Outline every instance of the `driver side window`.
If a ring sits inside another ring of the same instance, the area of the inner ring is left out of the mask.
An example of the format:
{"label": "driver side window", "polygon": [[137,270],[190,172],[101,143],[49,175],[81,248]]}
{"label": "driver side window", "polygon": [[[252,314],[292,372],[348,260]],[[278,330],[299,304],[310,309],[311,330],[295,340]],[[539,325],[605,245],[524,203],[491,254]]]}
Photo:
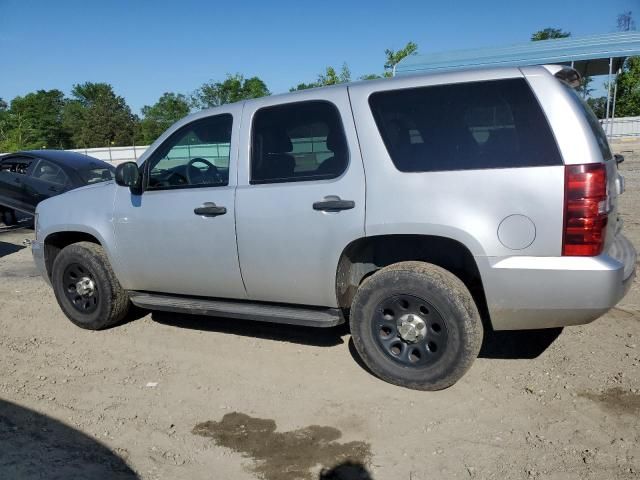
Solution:
{"label": "driver side window", "polygon": [[172,134],[154,153],[148,161],[148,171],[147,190],[213,186],[223,186],[228,184],[229,172],[230,146],[233,119],[231,114],[223,114],[197,120],[181,128]]}

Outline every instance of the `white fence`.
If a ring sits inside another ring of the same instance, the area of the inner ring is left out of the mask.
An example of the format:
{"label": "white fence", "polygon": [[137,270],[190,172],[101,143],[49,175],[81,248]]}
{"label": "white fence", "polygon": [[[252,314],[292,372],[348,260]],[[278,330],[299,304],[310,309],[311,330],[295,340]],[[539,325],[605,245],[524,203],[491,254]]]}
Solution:
{"label": "white fence", "polygon": [[610,120],[602,120],[601,123],[608,137],[612,138],[617,137],[640,136],[640,117],[624,117],[613,119],[613,124],[609,126]]}
{"label": "white fence", "polygon": [[128,161],[136,161],[146,150],[149,146],[132,146],[128,147],[105,147],[99,148],[77,149],[69,150],[71,151],[80,153],[108,162],[112,163],[115,165]]}

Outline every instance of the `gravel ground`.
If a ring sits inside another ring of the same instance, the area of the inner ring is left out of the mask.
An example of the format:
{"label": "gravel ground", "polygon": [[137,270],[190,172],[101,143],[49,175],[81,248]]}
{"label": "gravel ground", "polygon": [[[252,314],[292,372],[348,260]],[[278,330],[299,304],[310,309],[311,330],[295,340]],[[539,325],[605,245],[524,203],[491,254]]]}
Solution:
{"label": "gravel ground", "polygon": [[[389,385],[369,374],[359,362],[345,327],[321,330],[155,313],[103,332],[87,332],[73,326],[61,313],[50,290],[38,276],[23,240],[32,237],[32,231],[24,228],[0,231],[0,478],[283,479],[431,479],[435,478],[556,479],[640,479],[640,289],[638,280],[619,306],[593,324],[556,331],[493,334],[487,337],[481,355],[467,375],[451,389],[433,393],[412,391]],[[616,143],[615,149],[628,157],[622,167],[628,188],[621,201],[626,233],[640,247],[640,143]],[[320,470],[342,465],[333,471]]]}

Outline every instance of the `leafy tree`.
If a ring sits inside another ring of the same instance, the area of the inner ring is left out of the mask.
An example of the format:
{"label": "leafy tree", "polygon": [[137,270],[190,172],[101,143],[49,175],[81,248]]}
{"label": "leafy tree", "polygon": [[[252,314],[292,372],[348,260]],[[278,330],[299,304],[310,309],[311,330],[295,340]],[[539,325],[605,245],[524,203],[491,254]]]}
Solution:
{"label": "leafy tree", "polygon": [[230,75],[229,73],[223,82],[210,82],[204,84],[194,92],[191,98],[191,103],[194,108],[202,109],[214,107],[229,103],[240,101],[246,99],[256,98],[271,95],[264,81],[257,77],[253,77],[246,79],[240,74]]}
{"label": "leafy tree", "polygon": [[0,110],[2,110],[0,132],[3,150],[35,149],[44,147],[51,148],[68,148],[70,144],[70,139],[62,124],[62,116],[65,103],[64,94],[58,90],[40,90],[34,93],[29,93],[23,97],[19,96],[12,100],[10,110],[6,109],[6,104],[3,100]]}
{"label": "leafy tree", "polygon": [[149,144],[156,140],[167,128],[180,119],[189,114],[190,106],[187,97],[181,94],[169,93],[168,92],[163,94],[157,102],[151,106],[144,106],[142,109],[143,118],[140,122],[141,141],[146,144]]}
{"label": "leafy tree", "polygon": [[384,66],[385,70],[384,77],[392,77],[395,72],[395,68],[400,61],[409,56],[417,54],[418,46],[415,42],[409,41],[401,50],[395,51],[392,49],[386,49],[385,52],[386,58],[386,62]]}
{"label": "leafy tree", "polygon": [[403,48],[397,51],[390,49],[386,49],[385,52],[386,60],[384,66],[384,72],[382,75],[376,74],[367,74],[360,77],[360,80],[371,80],[393,76],[395,68],[400,61],[409,56],[417,54],[418,46],[416,43],[409,41]]}
{"label": "leafy tree", "polygon": [[306,89],[339,84],[351,81],[351,74],[348,65],[344,63],[339,73],[338,73],[334,67],[330,66],[326,67],[325,72],[318,75],[316,82],[306,83],[301,83],[296,86],[291,88],[290,91],[304,90]]}
{"label": "leafy tree", "polygon": [[537,41],[553,39],[566,38],[571,36],[571,33],[563,31],[557,28],[545,28],[545,29],[534,32],[531,37],[531,41]]}
{"label": "leafy tree", "polygon": [[131,111],[124,98],[115,94],[111,85],[103,83],[84,82],[86,83],[74,85],[71,93],[73,98],[67,104],[64,111],[63,122],[65,126],[71,133],[74,144],[78,147],[85,148],[113,145],[118,146],[125,146],[133,143],[138,118]]}
{"label": "leafy tree", "polygon": [[628,31],[635,30],[635,22],[633,19],[631,11],[627,11],[618,15],[617,20],[617,27],[619,31]]}
{"label": "leafy tree", "polygon": [[640,116],[640,57],[629,57],[626,62],[622,72],[617,77],[617,87],[616,116],[622,117],[627,116]]}
{"label": "leafy tree", "polygon": [[585,76],[581,78],[580,86],[575,89],[585,98],[585,99],[590,96],[594,89],[591,85],[593,81],[592,77],[589,76]]}
{"label": "leafy tree", "polygon": [[599,119],[604,119],[606,116],[606,105],[607,101],[606,97],[602,96],[602,97],[593,98],[589,98],[586,100],[588,104]]}

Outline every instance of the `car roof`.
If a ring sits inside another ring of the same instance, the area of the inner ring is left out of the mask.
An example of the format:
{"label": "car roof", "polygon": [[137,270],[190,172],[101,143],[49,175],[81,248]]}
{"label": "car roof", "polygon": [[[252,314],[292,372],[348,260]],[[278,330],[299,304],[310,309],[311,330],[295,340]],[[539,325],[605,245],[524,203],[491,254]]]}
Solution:
{"label": "car roof", "polygon": [[31,150],[15,152],[5,157],[23,155],[44,159],[63,166],[74,169],[97,168],[114,168],[111,164],[90,156],[76,152],[61,150]]}

